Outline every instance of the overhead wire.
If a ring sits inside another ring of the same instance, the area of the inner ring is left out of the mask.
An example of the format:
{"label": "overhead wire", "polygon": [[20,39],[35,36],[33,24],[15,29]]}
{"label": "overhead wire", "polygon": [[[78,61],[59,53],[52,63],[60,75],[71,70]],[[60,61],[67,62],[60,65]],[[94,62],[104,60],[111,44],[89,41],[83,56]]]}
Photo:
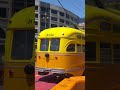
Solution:
{"label": "overhead wire", "polygon": [[[67,11],[59,0],[57,0],[58,2],[61,6],[65,12],[65,13],[69,15]],[[77,24],[73,23],[74,22],[70,19],[71,22],[76,29],[79,29]]]}
{"label": "overhead wire", "polygon": [[[72,2],[71,3],[78,11],[79,9],[79,15],[82,11],[82,13],[85,13],[85,7],[80,8],[80,6],[81,6],[83,5],[78,5],[78,1],[77,3],[75,0]],[[71,1],[72,1],[73,0],[71,0]],[[82,8],[83,8],[83,9],[82,10]]]}

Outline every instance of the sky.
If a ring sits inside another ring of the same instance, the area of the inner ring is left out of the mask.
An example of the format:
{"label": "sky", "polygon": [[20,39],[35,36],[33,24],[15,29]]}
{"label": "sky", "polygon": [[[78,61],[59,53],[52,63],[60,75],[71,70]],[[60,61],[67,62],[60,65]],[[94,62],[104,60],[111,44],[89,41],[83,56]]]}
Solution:
{"label": "sky", "polygon": [[[85,0],[59,0],[65,9],[66,9],[72,12],[77,15],[81,18],[85,17]],[[39,0],[42,1],[46,2],[56,5],[61,6],[57,0]]]}

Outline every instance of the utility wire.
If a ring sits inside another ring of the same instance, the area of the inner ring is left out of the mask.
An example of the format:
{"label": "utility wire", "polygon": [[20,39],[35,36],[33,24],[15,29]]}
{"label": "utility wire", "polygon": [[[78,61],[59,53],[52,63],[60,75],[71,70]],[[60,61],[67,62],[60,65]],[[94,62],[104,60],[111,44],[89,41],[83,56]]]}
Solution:
{"label": "utility wire", "polygon": [[[63,6],[61,2],[58,0],[57,0],[66,13],[67,14],[69,15],[67,11]],[[77,25],[78,24],[73,23],[71,19],[70,19],[73,25],[76,29],[79,29]]]}
{"label": "utility wire", "polygon": [[[80,4],[79,6],[78,3],[74,0],[72,3],[72,5],[78,9],[79,10],[83,12],[81,13],[84,13],[85,8],[84,6],[82,11],[81,8],[79,8]],[[71,0],[71,1],[72,1],[73,0]],[[75,4],[75,2],[76,2],[76,3]]]}

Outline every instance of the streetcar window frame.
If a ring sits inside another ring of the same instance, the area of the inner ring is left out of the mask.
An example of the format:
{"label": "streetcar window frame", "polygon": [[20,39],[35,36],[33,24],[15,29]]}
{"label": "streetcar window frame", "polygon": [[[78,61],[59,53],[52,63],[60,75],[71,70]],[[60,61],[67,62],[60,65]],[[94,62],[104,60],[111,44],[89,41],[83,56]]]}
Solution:
{"label": "streetcar window frame", "polygon": [[49,47],[49,39],[47,39],[43,38],[42,40],[41,38],[40,47],[40,51],[48,51]]}
{"label": "streetcar window frame", "polygon": [[59,51],[60,45],[60,38],[52,38],[51,40],[50,47],[50,51]]}
{"label": "streetcar window frame", "polygon": [[[17,30],[15,31],[14,31],[13,35],[13,39],[11,52],[11,56],[12,60],[30,60],[32,58],[33,52],[33,47],[35,32],[32,30]],[[22,38],[21,36],[22,34]]]}
{"label": "streetcar window frame", "polygon": [[[71,43],[73,44],[69,44],[66,49],[67,52],[75,52],[75,44]],[[72,49],[71,50],[71,48],[72,48]]]}
{"label": "streetcar window frame", "polygon": [[85,53],[86,61],[96,61],[96,42],[85,42]]}
{"label": "streetcar window frame", "polygon": [[77,52],[81,52],[82,51],[81,48],[81,44],[77,44]]}

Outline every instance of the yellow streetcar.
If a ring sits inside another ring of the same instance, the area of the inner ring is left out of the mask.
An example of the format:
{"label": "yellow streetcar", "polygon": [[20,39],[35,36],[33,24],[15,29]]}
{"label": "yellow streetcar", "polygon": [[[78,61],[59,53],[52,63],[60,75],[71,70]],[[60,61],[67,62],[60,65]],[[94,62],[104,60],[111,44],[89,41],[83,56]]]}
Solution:
{"label": "yellow streetcar", "polygon": [[77,30],[72,28],[66,27],[57,27],[55,28],[51,28],[44,30],[39,34],[38,39],[36,54],[36,69],[40,75],[43,74],[53,73],[61,75],[82,75],[83,72],[85,67],[85,34],[84,30]]}
{"label": "yellow streetcar", "polygon": [[119,66],[120,60],[120,22],[120,16],[117,14],[105,9],[96,7],[90,5],[86,5],[86,35],[86,44],[85,42],[86,48],[86,53],[85,51],[86,59],[86,74],[85,72],[87,80],[86,83],[86,90],[93,90],[94,87],[94,90],[119,90],[120,88],[118,84],[119,84],[120,80],[119,78],[120,74],[120,69],[119,71],[120,65]]}
{"label": "yellow streetcar", "polygon": [[5,57],[4,74],[4,90],[33,90],[34,88],[34,54],[34,35],[34,7],[28,7],[30,8],[26,8],[18,12],[10,19],[9,24],[7,29],[5,45]]}

